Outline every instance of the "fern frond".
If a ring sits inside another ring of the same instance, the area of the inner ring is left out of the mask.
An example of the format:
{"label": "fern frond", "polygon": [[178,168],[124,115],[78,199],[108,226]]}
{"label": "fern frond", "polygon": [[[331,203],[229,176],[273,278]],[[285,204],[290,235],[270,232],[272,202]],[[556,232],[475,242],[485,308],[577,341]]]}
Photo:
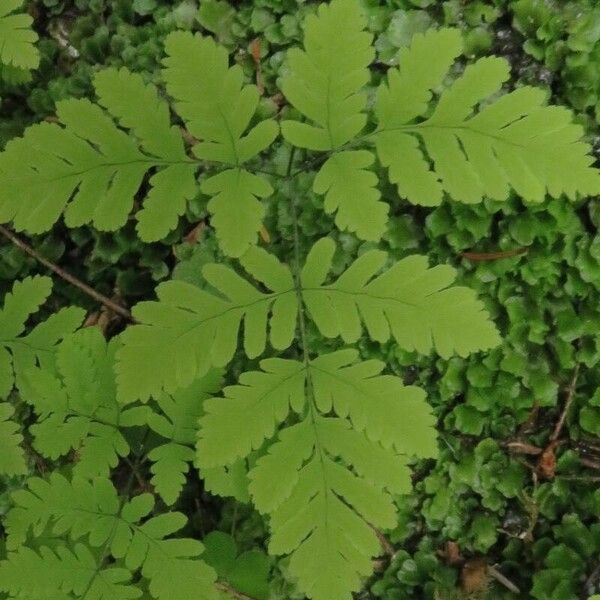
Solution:
{"label": "fern frond", "polygon": [[22,0],[4,0],[0,6],[0,64],[23,69],[33,69],[37,67],[39,62],[39,53],[34,44],[39,37],[31,27],[33,20],[28,13],[15,13],[23,4]]}
{"label": "fern frond", "polygon": [[429,268],[426,256],[413,255],[401,260],[379,275],[388,258],[385,252],[377,250],[366,251],[332,284],[324,284],[331,266],[336,244],[329,238],[323,238],[314,245],[309,254],[302,272],[302,296],[310,316],[325,337],[341,336],[345,342],[355,342],[361,335],[364,324],[371,339],[385,343],[391,336],[403,348],[426,354],[434,348],[439,355],[446,358],[455,353],[463,357],[474,351],[495,347],[500,340],[497,330],[472,289],[452,285],[456,275],[456,270],[446,264]]}
{"label": "fern frond", "polygon": [[151,482],[167,505],[173,504],[179,495],[185,481],[185,475],[195,455],[193,448],[196,439],[198,418],[203,414],[203,401],[221,388],[221,372],[213,370],[187,387],[172,394],[163,393],[157,396],[156,402],[161,412],[150,410],[147,422],[150,428],[164,438],[169,441],[156,447],[147,456],[153,463],[150,468],[153,475]]}
{"label": "fern frond", "polygon": [[404,387],[398,377],[379,375],[384,365],[378,361],[356,362],[359,353],[349,349],[322,356],[306,363],[281,359],[261,360],[261,371],[245,373],[240,377],[240,385],[224,388],[225,398],[215,398],[205,402],[206,415],[200,419],[197,462],[202,468],[228,464],[260,447],[275,435],[276,428],[287,419],[291,407],[302,421],[282,429],[277,440],[249,472],[251,494],[257,508],[271,517],[272,537],[269,550],[275,554],[290,555],[290,571],[298,579],[301,590],[316,600],[349,600],[351,591],[359,589],[361,577],[372,573],[371,558],[378,550],[378,540],[371,527],[392,527],[396,521],[392,495],[410,490],[410,472],[406,464],[408,455],[434,456],[436,452],[434,421],[422,391],[413,387]]}
{"label": "fern frond", "polygon": [[30,600],[72,600],[72,594],[81,600],[128,600],[134,598],[139,598],[142,594],[141,590],[130,583],[131,573],[126,569],[115,567],[100,569],[97,559],[85,544],[77,543],[72,549],[64,545],[60,545],[53,549],[43,546],[37,551],[23,546],[16,552],[10,554],[8,560],[0,562],[0,589],[10,594],[10,598],[26,598]]}
{"label": "fern frond", "polygon": [[235,351],[240,323],[244,320],[244,346],[248,356],[255,357],[263,351],[266,343],[266,327],[270,312],[270,341],[276,349],[286,349],[292,341],[296,325],[297,299],[290,270],[264,251],[255,247],[249,249],[241,262],[247,272],[270,289],[271,293],[261,292],[230,268],[219,264],[208,264],[203,269],[204,278],[220,295],[180,281],[169,281],[157,287],[158,302],[142,302],[133,309],[134,317],[142,324],[129,327],[122,336],[123,346],[118,352],[117,377],[119,395],[124,401],[143,400],[164,390],[170,393],[189,384],[196,378],[206,373],[211,366],[222,367],[230,361]]}
{"label": "fern frond", "polygon": [[459,31],[443,29],[413,36],[412,46],[401,51],[399,68],[389,70],[387,84],[380,85],[375,109],[379,124],[375,140],[380,161],[389,168],[390,180],[397,184],[399,193],[413,203],[431,206],[441,203],[444,191],[456,200],[468,203],[480,202],[484,196],[504,201],[512,188],[527,201],[541,202],[547,193],[555,198],[564,194],[573,199],[579,194],[596,194],[600,188],[600,175],[591,165],[590,146],[582,141],[583,129],[572,123],[572,113],[566,108],[545,105],[546,94],[542,89],[523,87],[490,101],[509,78],[509,65],[504,59],[493,57],[482,58],[466,68],[462,76],[442,92],[431,116],[425,118],[433,91],[440,87],[449,68],[463,50]]}
{"label": "fern frond", "polygon": [[0,402],[0,474],[9,476],[16,475],[21,475],[27,473],[27,467],[23,450],[21,446],[23,438],[20,432],[20,426],[10,419],[14,412],[13,406],[6,402]]}
{"label": "fern frond", "polygon": [[[213,570],[197,558],[203,551],[202,543],[188,538],[166,538],[182,528],[186,521],[184,514],[173,512],[149,517],[154,507],[154,498],[149,494],[141,494],[121,505],[114,487],[109,479],[99,478],[90,481],[75,477],[71,482],[55,471],[47,481],[39,478],[30,478],[27,488],[13,493],[14,506],[5,519],[8,533],[7,548],[13,552],[21,547],[30,535],[37,536],[49,527],[50,535],[61,538],[67,535],[74,541],[82,539],[93,548],[105,547],[130,573],[140,573],[147,582],[151,595],[158,600],[191,600],[198,597],[217,600],[217,593],[214,587],[215,575]],[[0,563],[0,569],[10,562],[13,555],[9,554],[8,561]]]}
{"label": "fern frond", "polygon": [[[366,125],[366,94],[364,88],[370,77],[368,67],[374,56],[370,34],[365,31],[366,19],[361,13],[362,9],[355,0],[335,0],[328,5],[320,5],[317,15],[308,16],[305,25],[304,50],[293,49],[288,52],[289,73],[283,78],[282,89],[289,102],[315,125],[289,120],[282,122],[282,132],[286,140],[298,147],[324,151],[337,149],[356,137]],[[322,167],[314,182],[314,191],[325,195],[325,211],[329,214],[336,213],[335,222],[338,228],[355,232],[359,238],[377,241],[385,231],[388,209],[387,204],[379,201],[380,194],[375,187],[378,178],[366,169],[374,162],[374,155],[368,150],[339,152],[330,157]]]}
{"label": "fern frond", "polygon": [[15,282],[10,292],[5,295],[3,307],[0,311],[0,398],[5,398],[11,390],[16,380],[17,386],[21,386],[24,373],[38,363],[49,368],[53,365],[55,346],[62,338],[75,330],[84,318],[84,310],[74,307],[64,308],[33,328],[27,335],[23,335],[28,317],[37,311],[50,295],[52,283],[49,277],[34,276]]}
{"label": "fern frond", "polygon": [[74,449],[79,457],[73,471],[79,475],[90,477],[100,475],[107,476],[110,469],[117,465],[119,457],[126,456],[130,451],[129,446],[119,429],[123,409],[116,401],[113,368],[115,344],[107,345],[99,330],[95,328],[86,328],[65,339],[57,350],[57,375],[40,368],[32,368],[25,374],[22,395],[24,400],[33,405],[38,421],[30,427],[36,450],[48,458],[55,459]]}
{"label": "fern frond", "polygon": [[[0,205],[0,220],[13,220],[17,229],[37,233],[49,230],[64,210],[67,226],[73,227],[91,223],[99,230],[114,230],[124,225],[133,206],[133,200],[149,170],[154,167],[160,168],[150,179],[151,190],[140,216],[138,230],[143,241],[154,241],[166,235],[176,225],[178,216],[183,213],[186,202],[195,194],[195,162],[186,156],[181,138],[171,125],[168,107],[158,96],[154,86],[144,84],[142,78],[125,70],[108,69],[97,74],[94,83],[101,104],[108,112],[86,99],[71,99],[57,103],[57,116],[61,124],[41,123],[28,128],[23,137],[10,141],[0,156],[0,181],[5,192]],[[122,126],[130,128],[134,135],[129,135],[117,126],[113,118]]]}
{"label": "fern frond", "polygon": [[243,164],[271,145],[278,133],[278,126],[274,120],[264,120],[248,130],[260,100],[256,86],[243,84],[243,72],[239,66],[230,67],[227,51],[216,44],[214,40],[185,32],[175,32],[168,36],[165,43],[167,55],[163,75],[168,92],[174,99],[177,112],[185,120],[188,131],[200,141],[192,150],[198,158],[225,164],[229,169],[205,180],[202,185],[203,192],[214,196],[208,205],[222,250],[228,255],[238,257],[251,245],[255,244],[264,212],[263,206],[258,199],[270,195],[273,190],[266,180],[245,170]]}

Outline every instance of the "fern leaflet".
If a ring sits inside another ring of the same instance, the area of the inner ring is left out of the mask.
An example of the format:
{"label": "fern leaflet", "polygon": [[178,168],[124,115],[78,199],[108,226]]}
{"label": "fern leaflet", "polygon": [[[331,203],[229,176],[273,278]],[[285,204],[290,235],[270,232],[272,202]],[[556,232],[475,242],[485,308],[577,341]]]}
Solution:
{"label": "fern leaflet", "polygon": [[108,476],[110,469],[116,466],[119,458],[129,454],[130,448],[119,428],[124,424],[140,424],[135,412],[126,411],[116,402],[114,378],[112,371],[116,343],[107,344],[97,328],[86,328],[66,338],[57,350],[57,376],[41,368],[33,368],[26,372],[22,391],[23,398],[32,405],[38,416],[37,422],[29,428],[34,437],[34,448],[45,457],[56,459],[73,450],[77,452],[78,459],[73,471],[78,475],[86,477]]}
{"label": "fern leaflet", "polygon": [[194,146],[193,151],[198,158],[224,164],[228,169],[204,180],[202,190],[213,197],[208,206],[220,245],[225,254],[238,257],[251,245],[255,244],[264,213],[263,207],[258,199],[270,195],[273,189],[265,179],[246,170],[243,165],[271,144],[279,132],[274,120],[262,121],[247,131],[258,105],[259,95],[256,86],[243,84],[243,73],[239,66],[229,67],[227,51],[215,44],[214,40],[178,31],[168,36],[165,44],[167,55],[163,74],[169,94],[175,99],[177,112],[182,116],[191,134],[202,141]]}
{"label": "fern leaflet", "polygon": [[[293,49],[288,52],[289,73],[283,80],[282,89],[286,97],[296,109],[316,124],[314,125],[290,120],[282,122],[282,132],[286,140],[298,147],[324,151],[338,149],[356,137],[366,125],[366,95],[363,88],[370,78],[368,67],[374,56],[370,35],[365,30],[366,22],[357,3],[344,0],[335,0],[328,5],[320,5],[318,15],[308,17],[305,26],[304,50]],[[374,155],[368,150],[355,151],[340,151],[332,155],[323,165],[314,182],[314,191],[326,195],[325,212],[336,213],[336,225],[342,230],[346,229],[367,240],[379,240],[385,231],[388,209],[387,204],[379,201],[380,193],[375,187],[378,178],[366,169],[374,162]]]}
{"label": "fern leaflet", "polygon": [[[48,230],[58,219],[64,209],[66,222],[69,228],[91,223],[99,230],[113,230],[124,225],[145,175],[153,166],[161,169],[150,178],[151,189],[144,209],[140,211],[138,229],[143,240],[148,241],[159,239],[175,226],[177,216],[183,213],[185,202],[195,194],[195,162],[186,157],[181,138],[176,129],[171,127],[168,106],[158,98],[155,87],[143,83],[141,77],[124,70],[108,69],[97,74],[94,83],[101,104],[107,111],[85,99],[57,102],[57,115],[61,124],[42,123],[28,128],[23,137],[11,141],[0,156],[0,181],[5,190],[0,207],[0,218],[5,221],[13,219],[16,229],[37,233]],[[131,129],[135,137],[118,128],[111,116],[120,124]]]}
{"label": "fern leaflet", "polygon": [[3,0],[0,10],[0,63],[10,68],[15,67],[19,69],[33,69],[37,67],[39,62],[39,53],[34,44],[38,37],[31,27],[33,20],[31,16],[25,13],[15,13],[23,4],[22,0]]}
{"label": "fern leaflet", "polygon": [[25,371],[39,363],[43,368],[52,368],[55,346],[63,337],[76,329],[83,319],[84,310],[74,307],[64,308],[33,328],[28,334],[23,335],[28,317],[44,303],[50,294],[52,286],[51,278],[36,276],[27,278],[14,284],[11,292],[6,294],[3,307],[0,311],[0,398],[5,398],[11,390],[15,382],[20,386]]}
{"label": "fern leaflet", "polygon": [[193,448],[197,432],[197,422],[203,411],[203,401],[210,395],[215,393],[220,389],[221,375],[220,371],[212,370],[204,377],[196,380],[191,385],[172,394],[163,393],[157,396],[156,403],[162,412],[149,411],[147,421],[150,428],[168,441],[151,450],[147,457],[153,462],[151,469],[153,475],[151,482],[166,504],[172,505],[178,497],[185,481],[185,474],[194,458]]}
{"label": "fern leaflet", "polygon": [[11,419],[15,409],[8,402],[0,402],[0,474],[9,476],[16,475],[21,475],[27,473],[27,467],[24,454],[21,445],[23,438],[20,432],[20,426]]}
{"label": "fern leaflet", "polygon": [[456,270],[444,264],[429,269],[427,257],[416,255],[404,258],[378,276],[387,259],[387,253],[375,249],[364,253],[332,284],[324,285],[324,280],[331,266],[336,244],[329,238],[323,238],[312,247],[302,273],[302,295],[310,316],[316,323],[321,333],[327,337],[341,336],[345,342],[354,342],[361,336],[363,320],[371,339],[381,342],[387,341],[391,335],[402,348],[427,354],[433,347],[440,356],[447,358],[455,353],[463,357],[476,350],[492,348],[500,342],[499,334],[472,289],[451,285],[456,277]]}
{"label": "fern leaflet", "polygon": [[[411,46],[401,51],[399,68],[388,71],[388,81],[379,87],[375,111],[379,122],[375,138],[379,159],[389,169],[390,179],[397,184],[399,193],[413,203],[430,206],[440,204],[445,190],[454,200],[470,203],[479,202],[484,196],[504,201],[512,188],[527,201],[541,202],[547,193],[556,198],[563,194],[573,199],[580,194],[596,194],[600,188],[600,177],[592,165],[589,145],[581,141],[583,129],[572,123],[572,113],[566,108],[544,105],[546,94],[542,89],[523,87],[502,96],[477,110],[488,98],[498,93],[509,77],[509,65],[503,58],[485,57],[466,67],[462,76],[442,92],[431,116],[424,119],[433,90],[441,86],[449,68],[462,51],[462,40],[459,31],[443,29],[414,36]],[[421,150],[420,141],[428,153]]]}
{"label": "fern leaflet", "polygon": [[0,588],[9,593],[11,598],[26,598],[30,600],[72,600],[74,594],[79,600],[125,600],[142,597],[142,591],[130,584],[131,574],[127,569],[114,567],[99,568],[96,556],[87,546],[81,543],[75,543],[71,549],[65,545],[57,545],[54,549],[43,545],[37,551],[25,546],[10,555],[9,560],[0,563]]}
{"label": "fern leaflet", "polygon": [[266,324],[271,311],[270,340],[275,348],[286,349],[292,342],[296,323],[297,299],[290,270],[264,251],[255,247],[249,250],[242,262],[248,272],[272,291],[268,293],[261,292],[230,268],[219,264],[204,265],[203,272],[205,279],[220,295],[180,281],[166,282],[157,288],[158,302],[143,302],[134,307],[134,316],[142,324],[127,329],[123,335],[123,348],[118,352],[117,376],[120,397],[125,401],[147,398],[163,389],[169,393],[189,384],[197,377],[207,372],[211,365],[218,367],[224,366],[231,360],[236,348],[238,331],[243,318],[244,324],[244,347],[249,357],[258,356],[264,349],[266,342]]}

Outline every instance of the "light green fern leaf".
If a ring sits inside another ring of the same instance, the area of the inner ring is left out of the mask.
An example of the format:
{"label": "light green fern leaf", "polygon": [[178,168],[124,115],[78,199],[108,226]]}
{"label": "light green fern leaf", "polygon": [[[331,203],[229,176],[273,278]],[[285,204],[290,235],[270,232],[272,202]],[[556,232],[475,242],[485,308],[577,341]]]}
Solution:
{"label": "light green fern leaf", "polygon": [[249,490],[248,470],[245,460],[239,460],[229,465],[207,468],[201,468],[200,473],[205,489],[212,494],[224,497],[231,497],[242,503],[246,503],[250,501]]}
{"label": "light green fern leaf", "polygon": [[65,545],[60,545],[53,549],[43,545],[38,551],[23,546],[16,552],[10,554],[8,560],[0,562],[0,589],[9,593],[11,598],[26,598],[30,600],[71,600],[74,596],[80,600],[127,600],[141,597],[142,591],[130,583],[131,573],[126,569],[115,567],[99,568],[97,559],[86,545],[79,543],[70,548]]}
{"label": "light green fern leaf", "polygon": [[[366,124],[366,95],[364,88],[370,77],[368,67],[374,56],[370,34],[365,31],[366,19],[361,13],[361,8],[356,0],[335,0],[328,5],[320,5],[317,15],[307,17],[305,25],[304,50],[293,49],[288,52],[289,71],[283,80],[282,89],[288,101],[315,125],[291,120],[282,122],[282,132],[286,140],[299,147],[325,151],[339,148],[357,136]],[[358,237],[368,240],[379,240],[385,230],[388,209],[387,204],[379,201],[380,194],[376,188],[377,178],[368,168],[374,161],[374,155],[369,150],[337,152],[325,162],[314,182],[314,191],[325,195],[325,211],[330,214],[337,211],[335,221],[338,228],[355,232]]]}
{"label": "light green fern leaf", "polygon": [[33,443],[36,450],[46,457],[56,459],[74,450],[78,458],[73,470],[77,475],[91,477],[99,475],[107,476],[110,469],[117,465],[119,458],[129,454],[130,448],[120,430],[121,420],[128,417],[121,405],[117,403],[113,371],[115,343],[107,345],[98,328],[86,328],[65,339],[57,350],[57,375],[41,368],[32,368],[26,372],[22,389],[23,399],[32,405],[38,417],[37,422],[29,428],[35,439]]}
{"label": "light green fern leaf", "polygon": [[367,119],[364,109],[366,105],[366,94],[363,88],[370,78],[368,67],[374,56],[371,35],[365,31],[366,20],[358,3],[353,0],[334,0],[330,3],[319,6],[317,15],[307,16],[304,28],[304,50],[292,49],[287,54],[289,70],[282,83],[282,90],[291,104],[314,123],[314,125],[292,121],[284,121],[281,126],[284,137],[295,146],[325,151],[337,148],[351,140],[364,128]]}
{"label": "light green fern leaf", "polygon": [[409,456],[434,456],[436,452],[434,421],[421,389],[403,386],[398,378],[381,374],[384,364],[378,361],[356,362],[359,354],[354,350],[342,350],[305,362],[280,359],[266,359],[261,362],[262,371],[243,373],[238,386],[225,387],[225,397],[211,399],[205,403],[206,414],[200,421],[197,462],[202,468],[231,463],[272,439],[281,423],[288,422],[291,407],[301,422],[286,427],[249,472],[251,495],[258,510],[270,516],[272,533],[270,552],[290,556],[290,573],[298,579],[301,590],[314,600],[350,600],[352,591],[359,590],[363,578],[372,572],[372,557],[378,553],[379,542],[371,526],[387,528],[395,525],[395,509],[392,496],[410,491]]}
{"label": "light green fern leaf", "polygon": [[37,364],[50,369],[53,363],[56,344],[65,336],[69,334],[79,326],[84,316],[84,311],[75,307],[62,309],[35,327],[28,334],[23,335],[28,318],[39,309],[49,296],[52,288],[52,281],[49,277],[34,276],[15,282],[10,292],[5,295],[3,307],[0,311],[0,398],[5,398],[11,390],[15,382],[20,386],[25,372]]}
{"label": "light green fern leaf", "polygon": [[206,398],[220,390],[222,374],[219,370],[213,370],[187,387],[172,394],[162,393],[155,398],[160,411],[150,411],[147,422],[151,429],[169,441],[156,447],[149,452],[148,457],[153,463],[150,468],[153,475],[151,482],[166,504],[171,505],[177,500],[185,481],[185,475],[195,455],[193,448],[196,440],[198,419],[203,413],[203,404]]}
{"label": "light green fern leaf", "polygon": [[16,475],[21,475],[27,473],[27,467],[23,450],[21,446],[23,438],[20,432],[20,428],[18,424],[11,420],[14,410],[13,406],[6,402],[0,402],[0,474],[9,476]]}
{"label": "light green fern leaf", "polygon": [[141,239],[145,241],[154,241],[160,239],[177,226],[178,217],[184,213],[187,203],[196,193],[196,182],[195,173],[197,165],[186,156],[181,134],[178,128],[170,125],[170,117],[168,105],[160,98],[155,87],[144,83],[142,77],[123,68],[119,70],[111,69],[101,71],[95,76],[94,85],[100,104],[115,117],[121,126],[130,130],[140,142],[141,150],[149,157],[155,159],[156,165],[162,168],[150,178],[149,183],[151,187],[142,209],[136,215],[138,221],[137,228]]}
{"label": "light green fern leaf", "polygon": [[123,348],[118,352],[117,377],[120,398],[124,401],[143,400],[163,390],[169,393],[188,385],[196,378],[205,374],[211,366],[222,367],[230,361],[236,349],[238,334],[242,320],[244,324],[244,347],[248,357],[257,357],[264,350],[267,337],[267,324],[270,315],[270,341],[276,349],[285,349],[291,344],[295,330],[297,311],[297,298],[290,270],[262,249],[253,246],[244,256],[242,263],[247,272],[271,290],[270,294],[260,291],[230,268],[219,264],[204,265],[203,272],[205,280],[215,289],[217,294],[180,281],[165,282],[157,288],[158,302],[142,302],[134,308],[133,313],[139,324],[128,328],[122,336]]}
{"label": "light green fern leaf", "polygon": [[493,57],[482,58],[465,69],[464,74],[442,92],[432,114],[427,115],[432,93],[441,87],[449,68],[462,51],[461,35],[457,30],[443,29],[415,35],[410,47],[401,51],[399,68],[390,70],[387,83],[380,85],[375,109],[379,124],[375,139],[380,161],[389,168],[390,180],[397,184],[400,195],[417,204],[432,206],[440,203],[444,192],[456,200],[468,203],[480,202],[484,196],[504,201],[512,188],[527,201],[540,202],[548,194],[555,198],[564,194],[573,199],[579,194],[596,194],[600,188],[600,175],[591,165],[590,146],[582,141],[583,129],[572,123],[572,113],[564,107],[545,106],[546,94],[542,89],[523,87],[491,101],[510,77],[509,65],[504,59]]}
{"label": "light green fern leaf", "polygon": [[15,13],[23,4],[23,0],[3,0],[0,6],[0,63],[7,66],[23,69],[33,69],[37,67],[39,62],[39,53],[34,44],[39,37],[31,27],[33,20],[29,14],[19,12]]}
{"label": "light green fern leaf", "polygon": [[201,420],[201,427],[197,447],[198,453],[197,462],[202,467],[213,467],[231,464],[240,458],[246,457],[253,450],[259,449],[266,439],[272,438],[278,425],[286,419],[291,408],[297,413],[301,413],[305,404],[305,366],[297,361],[274,358],[260,361],[262,371],[245,372],[241,376],[238,385],[225,387],[224,392],[225,398],[213,398],[205,401],[204,407],[206,414]]}
{"label": "light green fern leaf", "polygon": [[323,238],[314,245],[309,254],[302,272],[302,296],[310,315],[323,335],[330,337],[341,336],[345,342],[356,342],[362,333],[364,324],[371,339],[385,343],[391,336],[403,348],[426,354],[433,349],[442,357],[447,358],[455,353],[463,357],[474,351],[488,349],[497,345],[500,339],[496,329],[474,291],[465,287],[451,286],[457,274],[454,268],[443,264],[429,269],[427,257],[417,255],[406,257],[381,273],[387,261],[387,253],[377,250],[370,250],[359,257],[334,283],[325,284],[335,250],[335,243],[329,238]]}
{"label": "light green fern leaf", "polygon": [[[133,206],[134,199],[149,169],[157,167],[158,171],[149,179],[151,189],[139,217],[138,230],[142,239],[148,241],[160,239],[176,226],[177,219],[196,190],[195,176],[196,162],[186,156],[181,138],[175,128],[171,127],[168,107],[158,96],[154,86],[144,84],[142,78],[125,70],[108,69],[97,74],[94,83],[101,104],[108,112],[86,99],[70,99],[57,103],[57,114],[60,124],[42,123],[28,128],[22,138],[12,140],[0,155],[0,182],[5,192],[0,203],[0,220],[13,220],[17,229],[37,233],[48,230],[64,212],[67,225],[73,227],[91,223],[99,230],[114,230],[124,225]],[[114,122],[131,130],[131,136]]]}
{"label": "light green fern leaf", "polygon": [[[60,539],[68,535],[74,541],[82,540],[94,548],[103,547],[131,573],[139,573],[147,582],[150,595],[158,600],[191,600],[200,597],[210,600],[217,600],[214,570],[197,558],[204,551],[201,542],[187,538],[167,538],[183,527],[187,519],[182,513],[172,512],[149,517],[154,507],[154,498],[149,494],[142,494],[121,505],[115,489],[108,478],[100,478],[90,481],[77,477],[70,481],[55,471],[47,481],[39,478],[30,478],[27,488],[13,493],[14,504],[5,521],[8,533],[7,548],[12,552],[17,551],[31,534],[37,536],[49,528],[47,534]],[[10,552],[7,561],[0,562],[0,570],[13,559]]]}
{"label": "light green fern leaf", "polygon": [[216,44],[214,40],[185,32],[176,32],[168,36],[165,43],[167,55],[163,74],[168,93],[174,98],[177,112],[183,118],[190,133],[201,141],[192,150],[199,159],[221,163],[229,169],[205,180],[202,185],[202,191],[213,196],[208,206],[222,250],[228,255],[238,257],[251,245],[255,244],[265,210],[258,199],[272,194],[272,189],[266,180],[245,170],[243,165],[270,145],[278,134],[278,126],[274,120],[265,120],[248,129],[260,101],[256,86],[243,84],[243,72],[239,66],[230,67],[227,51]]}
{"label": "light green fern leaf", "polygon": [[376,241],[380,239],[385,231],[388,218],[388,204],[379,201],[380,193],[376,187],[378,180],[376,175],[367,168],[374,162],[374,155],[366,150],[339,152],[330,157],[321,168],[314,181],[314,191],[325,195],[324,209],[326,213],[331,214],[337,210],[335,222],[339,229],[354,232],[361,239]]}

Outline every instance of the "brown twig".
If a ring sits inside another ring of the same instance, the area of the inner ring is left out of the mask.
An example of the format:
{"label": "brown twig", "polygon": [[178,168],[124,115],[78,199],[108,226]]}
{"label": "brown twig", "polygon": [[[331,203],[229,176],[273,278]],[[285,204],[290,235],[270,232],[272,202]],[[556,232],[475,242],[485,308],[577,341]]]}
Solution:
{"label": "brown twig", "polygon": [[492,565],[487,565],[487,571],[489,575],[504,586],[513,593],[517,594],[521,593],[518,587]]}
{"label": "brown twig", "polygon": [[600,482],[600,476],[567,476],[559,475],[560,480],[569,481],[592,482],[597,483],[595,482]]}
{"label": "brown twig", "polygon": [[116,303],[107,297],[101,294],[60,267],[44,257],[10,230],[2,225],[0,225],[0,234],[12,242],[17,247],[69,283],[76,287],[95,300],[126,319],[135,323],[135,320],[130,311]]}
{"label": "brown twig", "polygon": [[600,564],[598,565],[597,565],[589,576],[586,580],[584,587],[587,590],[591,588],[595,581],[600,575]]}
{"label": "brown twig", "polygon": [[510,441],[504,444],[503,445],[510,451],[514,453],[522,454],[531,455],[535,456],[540,454],[544,451],[538,447],[523,441],[516,440],[514,441]]}
{"label": "brown twig", "polygon": [[234,588],[227,583],[222,581],[215,582],[215,587],[220,591],[230,595],[233,598],[237,600],[253,600],[255,599],[245,594]]}
{"label": "brown twig", "polygon": [[579,457],[579,461],[582,465],[596,470],[600,470],[600,461],[598,461],[583,457]]}
{"label": "brown twig", "polygon": [[480,253],[476,252],[462,252],[461,256],[472,261],[482,261],[503,259],[518,256],[527,253],[528,249],[526,246],[521,248],[504,251],[490,252],[484,252]]}
{"label": "brown twig", "polygon": [[567,389],[567,394],[564,406],[559,419],[550,438],[551,443],[559,438],[567,416],[570,407],[574,399],[578,376],[579,374],[580,364],[577,363],[574,370],[572,378]]}

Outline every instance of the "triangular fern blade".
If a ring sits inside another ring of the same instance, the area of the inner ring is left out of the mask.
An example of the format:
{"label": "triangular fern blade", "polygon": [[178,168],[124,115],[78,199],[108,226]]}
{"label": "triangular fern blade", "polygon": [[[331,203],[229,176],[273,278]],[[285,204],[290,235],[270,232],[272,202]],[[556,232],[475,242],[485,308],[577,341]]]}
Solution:
{"label": "triangular fern blade", "polygon": [[[76,477],[70,480],[54,472],[47,481],[40,478],[29,478],[26,488],[12,494],[14,505],[6,519],[8,535],[7,548],[17,556],[21,553],[36,561],[35,553],[23,546],[31,533],[35,537],[43,533],[54,545],[66,536],[75,542],[74,549],[83,548],[81,557],[91,569],[77,569],[76,580],[66,578],[54,554],[46,557],[58,568],[50,570],[60,579],[49,579],[59,583],[57,589],[72,591],[79,597],[87,598],[84,592],[96,585],[95,578],[104,565],[119,560],[119,568],[107,577],[109,582],[118,583],[126,581],[132,573],[143,576],[153,598],[160,600],[191,600],[199,595],[208,600],[216,600],[218,596],[214,585],[216,578],[214,570],[198,558],[203,552],[202,543],[190,538],[170,537],[183,527],[187,520],[183,513],[173,512],[150,515],[154,508],[154,498],[148,493],[140,494],[125,502],[121,502],[111,481],[107,478],[84,479]],[[0,561],[0,573],[4,568],[13,577],[10,561]],[[18,588],[29,585],[19,579],[10,582]],[[86,547],[103,550],[92,554]],[[72,563],[76,556],[69,554],[68,559]],[[106,600],[122,597],[107,595]],[[90,599],[105,598],[91,594]],[[100,563],[91,557],[100,556]]]}
{"label": "triangular fern blade", "polygon": [[122,408],[116,401],[113,369],[115,343],[107,344],[98,328],[85,328],[65,338],[58,348],[56,355],[55,374],[42,367],[32,367],[25,372],[21,388],[21,394],[24,400],[33,406],[38,421],[30,426],[30,430],[34,437],[33,445],[42,455],[54,460],[73,450],[77,453],[77,460],[73,468],[75,474],[91,478],[99,475],[108,476],[110,469],[117,466],[119,458],[129,454],[130,448],[120,430],[120,420]]}
{"label": "triangular fern blade", "polygon": [[[377,554],[379,542],[372,527],[393,528],[396,518],[392,494],[408,493],[411,484],[408,456],[434,456],[436,451],[434,421],[422,391],[404,387],[398,378],[380,374],[384,364],[377,361],[357,362],[358,352],[348,349],[301,362],[275,358],[261,361],[262,370],[243,373],[238,384],[224,389],[224,398],[212,398],[205,403],[206,413],[200,420],[197,463],[202,468],[226,467],[258,450],[259,457],[249,472],[249,490],[257,510],[270,516],[272,535],[269,547],[272,554],[290,556],[290,572],[297,580],[301,591],[314,600],[350,600],[352,591],[360,589],[363,578],[372,572],[372,557]],[[280,426],[277,440],[265,449],[264,445]],[[403,417],[407,423],[394,429],[395,417]]]}

